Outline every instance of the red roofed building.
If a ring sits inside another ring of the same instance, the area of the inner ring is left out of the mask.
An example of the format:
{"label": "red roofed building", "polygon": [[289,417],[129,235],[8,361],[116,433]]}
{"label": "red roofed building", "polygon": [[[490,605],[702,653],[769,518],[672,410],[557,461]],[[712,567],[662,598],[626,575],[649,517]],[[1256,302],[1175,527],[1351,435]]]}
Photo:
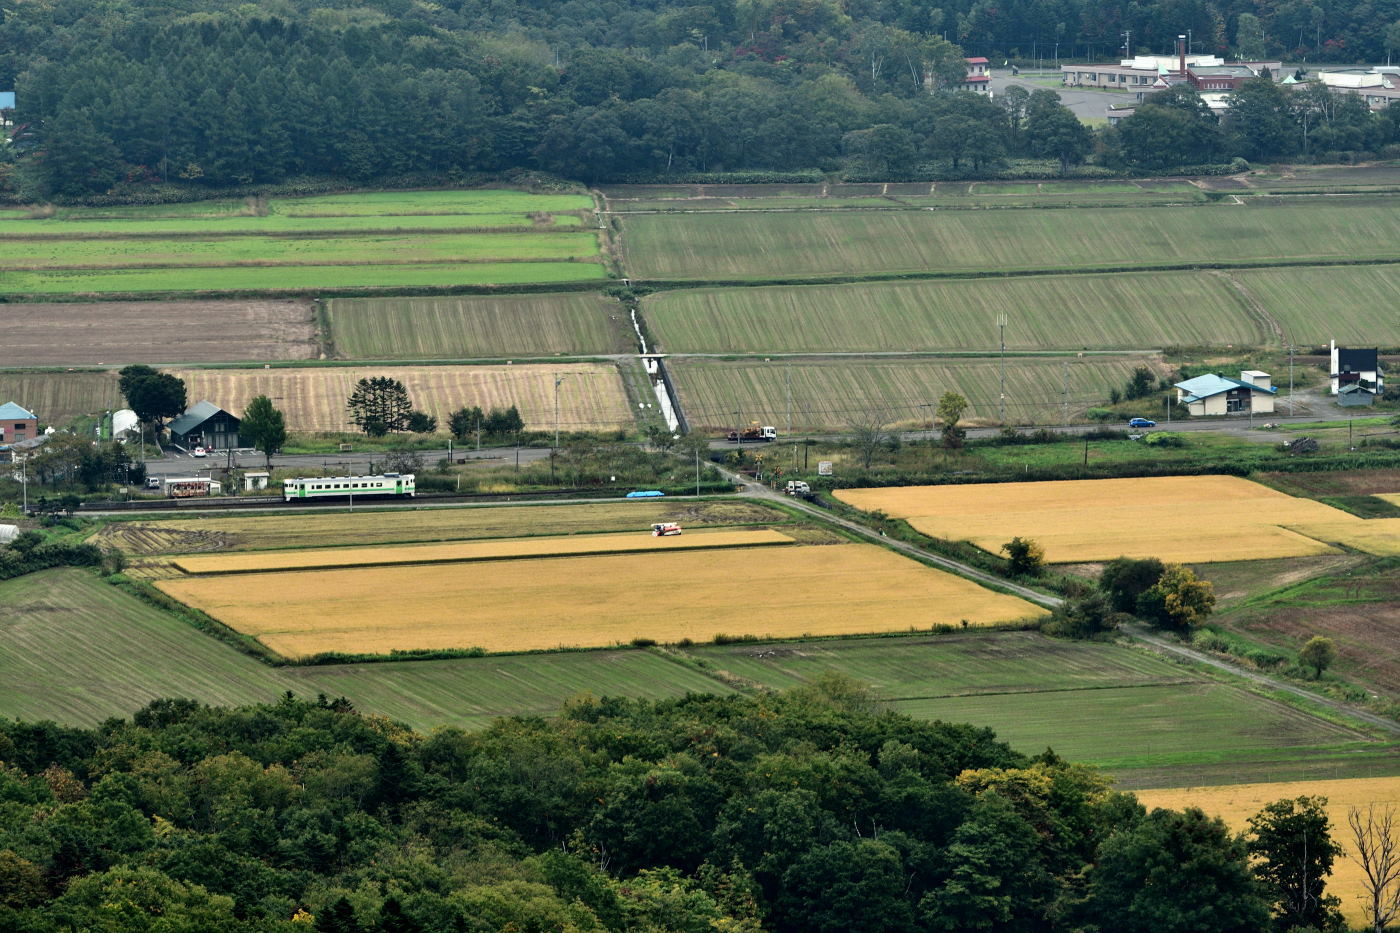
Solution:
{"label": "red roofed building", "polygon": [[978,93],[989,93],[989,87],[990,77],[987,58],[983,57],[965,58],[967,69],[967,77],[959,89],[972,91]]}

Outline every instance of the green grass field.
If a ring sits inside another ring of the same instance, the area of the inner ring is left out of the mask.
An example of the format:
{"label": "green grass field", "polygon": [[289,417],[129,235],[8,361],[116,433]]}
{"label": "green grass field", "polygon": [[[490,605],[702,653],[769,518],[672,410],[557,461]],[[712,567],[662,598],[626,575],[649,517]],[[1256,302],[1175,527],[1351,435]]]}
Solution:
{"label": "green grass field", "polygon": [[625,306],[597,294],[574,294],[440,298],[337,299],[327,303],[331,334],[338,356],[351,359],[435,359],[532,357],[632,352],[635,347]]}
{"label": "green grass field", "polygon": [[1373,265],[1321,270],[1303,268],[1243,270],[1232,273],[1268,310],[1284,329],[1285,336],[1299,346],[1324,345],[1333,338],[1343,345],[1380,346],[1400,346],[1400,316],[1393,312],[1394,296],[1400,292],[1400,265]]}
{"label": "green grass field", "polygon": [[0,272],[0,292],[44,294],[86,293],[333,290],[341,288],[491,285],[539,283],[558,284],[606,279],[606,271],[598,262],[538,262],[419,263],[392,265],[328,266],[232,266],[113,270],[55,270],[39,272]]}
{"label": "green grass field", "polygon": [[996,350],[998,314],[1007,314],[1006,342],[1011,350],[1145,348],[1205,345],[1251,346],[1270,342],[1274,337],[1247,312],[1238,294],[1220,277],[1199,273],[1139,273],[1128,274],[876,283],[847,285],[678,290],[649,297],[643,305],[647,322],[661,349],[673,353],[723,353]]}
{"label": "green grass field", "polygon": [[1381,200],[1346,204],[1292,202],[1271,206],[1229,204],[1155,209],[1139,218],[1109,207],[1068,210],[964,212],[912,211],[639,215],[622,221],[628,274],[637,279],[772,279],[795,276],[1027,270],[1122,267],[1126,269],[1167,263],[1222,262],[1243,264],[1291,259],[1393,259],[1400,232],[1400,213],[1392,203]]}
{"label": "green grass field", "polygon": [[676,661],[648,651],[606,651],[286,668],[269,667],[82,570],[51,570],[0,584],[0,715],[91,726],[110,716],[127,716],[156,696],[183,696],[214,704],[269,703],[288,689],[301,696],[345,696],[364,712],[382,714],[424,730],[443,725],[478,727],[501,715],[547,715],[574,693],[666,698],[690,692],[725,693],[746,682],[783,688],[834,670],[871,683],[897,712],[987,726],[1027,753],[1051,746],[1064,756],[1101,765],[1128,787],[1231,782],[1265,777],[1386,775],[1400,772],[1394,746],[1131,649],[1107,644],[1057,641],[1022,632],[714,646],[686,649]]}
{"label": "green grass field", "polygon": [[[793,432],[835,431],[879,413],[890,425],[928,424],[933,405],[945,391],[959,391],[971,403],[964,419],[996,419],[998,412],[999,374],[997,359],[904,360],[875,358],[856,361],[732,362],[686,359],[672,359],[671,368],[692,427],[716,432],[755,420],[786,430],[788,379],[791,385]],[[1110,388],[1124,384],[1135,365],[1156,363],[1150,356],[1071,359],[1023,357],[1009,359],[1006,366],[1007,422],[1057,424],[1062,418],[1062,390],[1067,368],[1070,418],[1082,417],[1084,409],[1105,403]]]}
{"label": "green grass field", "polygon": [[297,264],[383,264],[509,260],[553,260],[590,259],[598,255],[597,235],[592,231],[576,232],[414,235],[378,234],[350,237],[222,237],[206,239],[94,239],[69,241],[17,240],[6,243],[0,269],[22,270],[47,268],[217,266],[240,264],[274,265]]}
{"label": "green grass field", "polygon": [[406,191],[240,202],[230,200],[120,208],[0,211],[0,293],[27,295],[237,291],[320,291],[341,288],[539,284],[595,281],[606,278],[597,231],[579,226],[592,198],[582,195],[536,195],[515,191]]}
{"label": "green grass field", "polygon": [[898,711],[919,718],[988,725],[1015,747],[1032,753],[1048,746],[1070,759],[1101,765],[1128,787],[1261,780],[1273,775],[1351,776],[1400,773],[1396,746],[1229,685],[1211,680],[1166,660],[1123,646],[1052,640],[1029,632],[841,641],[800,644],[709,646],[687,650],[718,670],[748,681],[778,688],[791,687],[832,670],[869,683]]}

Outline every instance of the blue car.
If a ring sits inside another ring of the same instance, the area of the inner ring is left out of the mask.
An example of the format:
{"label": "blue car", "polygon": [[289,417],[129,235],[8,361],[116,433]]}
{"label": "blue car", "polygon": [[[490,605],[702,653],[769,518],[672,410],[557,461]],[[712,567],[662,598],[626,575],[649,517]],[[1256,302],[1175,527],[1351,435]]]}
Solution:
{"label": "blue car", "polygon": [[1155,427],[1157,423],[1155,421],[1145,418],[1137,417],[1132,419],[1128,422],[1128,426],[1134,428],[1148,428]]}

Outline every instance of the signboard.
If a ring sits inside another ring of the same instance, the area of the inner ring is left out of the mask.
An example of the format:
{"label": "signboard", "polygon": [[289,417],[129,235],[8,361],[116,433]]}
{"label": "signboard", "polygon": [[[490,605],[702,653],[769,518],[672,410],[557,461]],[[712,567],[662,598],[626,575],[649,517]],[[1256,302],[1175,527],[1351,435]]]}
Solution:
{"label": "signboard", "polygon": [[818,468],[818,474],[822,476],[829,476],[833,475],[833,461],[819,461]]}

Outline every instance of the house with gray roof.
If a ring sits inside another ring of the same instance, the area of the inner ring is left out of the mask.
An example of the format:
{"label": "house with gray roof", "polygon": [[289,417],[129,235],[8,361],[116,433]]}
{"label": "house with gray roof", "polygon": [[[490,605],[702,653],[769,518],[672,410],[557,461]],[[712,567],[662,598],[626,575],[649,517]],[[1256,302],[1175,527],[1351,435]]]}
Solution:
{"label": "house with gray roof", "polygon": [[247,446],[239,435],[241,420],[208,401],[202,400],[192,406],[184,413],[169,423],[168,428],[171,442],[187,449],[201,446],[210,449],[227,449]]}
{"label": "house with gray roof", "polygon": [[1216,416],[1220,415],[1274,412],[1277,388],[1271,386],[1271,379],[1268,373],[1250,370],[1241,372],[1239,380],[1215,374],[1202,375],[1176,384],[1178,403],[1185,405],[1192,416]]}

